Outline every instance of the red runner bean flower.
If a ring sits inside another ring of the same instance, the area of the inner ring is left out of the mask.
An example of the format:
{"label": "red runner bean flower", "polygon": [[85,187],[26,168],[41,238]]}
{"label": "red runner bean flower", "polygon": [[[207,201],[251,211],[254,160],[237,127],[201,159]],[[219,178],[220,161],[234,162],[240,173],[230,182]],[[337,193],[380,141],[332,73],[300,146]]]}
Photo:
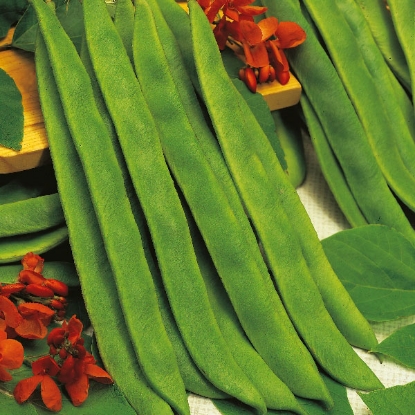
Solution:
{"label": "red runner bean flower", "polygon": [[9,381],[12,379],[12,375],[9,372],[9,370],[18,368],[22,365],[24,357],[24,350],[22,344],[16,340],[12,339],[7,339],[5,334],[3,331],[0,335],[0,381]]}

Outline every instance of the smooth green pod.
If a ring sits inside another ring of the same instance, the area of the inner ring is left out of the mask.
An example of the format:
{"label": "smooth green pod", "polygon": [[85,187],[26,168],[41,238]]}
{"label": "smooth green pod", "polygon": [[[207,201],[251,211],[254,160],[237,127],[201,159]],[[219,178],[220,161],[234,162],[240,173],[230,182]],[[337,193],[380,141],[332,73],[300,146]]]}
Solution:
{"label": "smooth green pod", "polygon": [[[264,0],[263,4],[268,7],[268,15],[279,16],[282,20],[294,20],[307,31],[307,41],[292,51],[287,51],[291,64],[304,89],[314,109],[334,153],[341,167],[351,191],[360,209],[369,223],[386,223],[404,233],[409,239],[414,240],[414,231],[407,218],[391,192],[377,164],[355,111],[333,66],[327,55],[300,12],[297,2],[289,1],[276,3]],[[326,306],[339,329],[352,345],[368,350],[378,343],[373,330],[365,318],[361,314],[335,274],[329,263],[307,214],[301,206],[293,204],[290,208],[296,219],[292,222],[303,248],[303,252],[312,275],[318,286]],[[294,193],[286,193],[284,197],[295,197]],[[338,105],[333,106],[333,96],[338,100]],[[325,94],[321,93],[321,85],[325,86]]]}
{"label": "smooth green pod", "polygon": [[110,374],[135,410],[144,415],[173,415],[171,408],[149,386],[139,366],[129,335],[118,296],[113,294],[117,291],[106,252],[83,170],[69,131],[43,39],[39,36],[37,40],[35,54],[36,70],[42,111],[45,117],[45,125],[48,133],[51,155],[62,200],[62,204],[69,230],[72,251],[88,314],[94,327],[101,358]]}
{"label": "smooth green pod", "polygon": [[[178,369],[175,355],[163,324],[151,274],[146,261],[140,235],[124,183],[124,178],[117,160],[117,156],[112,144],[112,140],[104,122],[98,111],[89,77],[76,49],[54,14],[43,1],[34,0],[32,4],[38,17],[39,27],[45,42],[67,122],[87,180],[92,200],[103,237],[106,250],[116,282],[118,294],[130,335],[143,371],[150,382],[165,399],[181,413],[187,414],[189,410],[183,383]],[[87,2],[83,2],[84,22],[87,17]],[[107,14],[105,3],[98,2]],[[145,329],[152,326],[151,332]]]}
{"label": "smooth green pod", "polygon": [[121,37],[125,48],[132,63],[133,60],[132,43],[134,27],[134,16],[135,10],[134,5],[132,0],[117,0],[115,9],[114,20],[114,24],[117,30]]}

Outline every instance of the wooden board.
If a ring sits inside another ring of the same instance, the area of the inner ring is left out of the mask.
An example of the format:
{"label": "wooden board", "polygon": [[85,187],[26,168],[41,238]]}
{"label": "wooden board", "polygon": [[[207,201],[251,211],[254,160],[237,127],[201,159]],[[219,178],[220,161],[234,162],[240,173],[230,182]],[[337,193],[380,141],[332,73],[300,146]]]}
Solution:
{"label": "wooden board", "polygon": [[[34,60],[34,54],[25,51],[12,49],[2,49],[0,53],[0,68],[4,69],[14,80],[22,95],[22,100],[24,111],[24,135],[21,151],[16,151],[0,146],[0,175],[30,169],[46,163],[50,162],[50,157],[43,117],[39,103]],[[289,82],[285,85],[281,85],[276,81],[258,86],[258,92],[262,94],[271,110],[276,110],[298,104],[301,93],[301,85],[292,74]],[[13,34],[13,28],[6,38],[0,41],[0,46],[10,44]]]}
{"label": "wooden board", "polygon": [[[37,86],[33,54],[20,50],[8,49],[0,51],[0,68],[4,69],[14,80],[22,95],[22,101],[24,112],[24,136],[21,151],[16,151],[0,146],[0,174],[11,173],[32,168],[50,161],[48,146],[42,113],[40,107]],[[6,38],[1,40],[0,46],[11,43],[13,31],[12,29]]]}

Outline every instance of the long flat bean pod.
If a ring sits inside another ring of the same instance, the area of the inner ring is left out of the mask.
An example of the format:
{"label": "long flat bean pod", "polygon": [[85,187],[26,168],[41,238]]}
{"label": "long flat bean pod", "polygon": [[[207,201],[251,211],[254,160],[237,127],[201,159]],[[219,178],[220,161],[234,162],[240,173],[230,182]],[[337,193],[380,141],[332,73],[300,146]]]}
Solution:
{"label": "long flat bean pod", "polygon": [[[366,135],[378,163],[388,183],[398,197],[411,209],[415,210],[415,197],[413,191],[415,187],[415,178],[407,168],[402,159],[396,143],[401,133],[399,129],[394,129],[394,124],[389,117],[388,101],[397,106],[393,91],[386,96],[380,94],[373,77],[382,76],[382,67],[386,68],[386,64],[380,55],[377,46],[369,47],[366,40],[364,54],[359,48],[359,44],[354,33],[334,0],[321,3],[314,0],[302,0],[310,13],[324,40],[325,45],[365,130]],[[387,75],[383,79],[382,91],[388,92],[387,85],[389,79]],[[350,49],[354,50],[354,59],[350,59]],[[403,119],[403,128],[402,135],[407,130]],[[336,35],[341,32],[341,36]]]}
{"label": "long flat bean pod", "polygon": [[[159,37],[149,6],[143,2],[136,2],[136,21],[137,41],[134,45],[136,72],[149,107],[158,123],[161,141],[166,159],[189,205],[193,215],[205,239],[208,248],[245,329],[251,340],[271,367],[279,373],[284,374],[284,380],[297,392],[316,399],[324,399],[324,391],[316,392],[316,386],[320,378],[309,354],[293,330],[289,328],[289,320],[284,321],[284,315],[275,312],[273,302],[279,300],[271,284],[266,284],[254,256],[250,253],[251,247],[246,241],[245,236],[218,179],[213,172],[198,143],[196,136],[180,98],[180,94],[175,85],[174,78],[164,54],[166,42],[164,37]],[[162,88],[164,99],[161,103],[158,99],[158,88]],[[156,74],[148,64],[151,60],[159,69]],[[289,382],[286,374],[290,374]],[[300,375],[308,372],[307,376]]]}
{"label": "long flat bean pod", "polygon": [[[307,41],[291,52],[287,51],[291,65],[300,81],[320,121],[327,138],[336,157],[339,162],[351,191],[360,209],[369,223],[383,223],[398,229],[413,241],[415,235],[411,225],[389,188],[377,164],[370,147],[366,140],[364,131],[339,78],[328,56],[303,17],[297,1],[275,2],[263,0],[263,4],[268,7],[268,15],[277,16],[283,20],[294,20],[307,31]],[[296,219],[292,223],[300,240],[307,263],[323,297],[326,306],[339,328],[351,344],[368,350],[378,343],[369,324],[361,314],[333,271],[304,209],[295,204],[290,207],[296,209],[292,212]],[[290,198],[296,195],[286,192],[285,197]],[[324,84],[324,93],[320,90]],[[334,100],[339,105],[332,105]],[[333,297],[333,292],[338,294]]]}
{"label": "long flat bean pod", "polygon": [[[96,75],[114,123],[129,171],[148,224],[164,284],[175,319],[191,355],[196,363],[214,385],[245,403],[254,407],[257,412],[263,413],[266,407],[261,396],[235,362],[221,334],[213,315],[194,252],[186,219],[172,178],[165,161],[156,126],[142,94],[140,87],[119,35],[110,18],[102,1],[87,0],[83,2],[85,29],[89,51]],[[114,94],[114,76],[120,79]]]}
{"label": "long flat bean pod", "polygon": [[116,4],[114,19],[114,23],[123,41],[124,46],[132,63],[133,60],[132,48],[132,44],[134,25],[134,15],[135,11],[134,6],[132,0],[118,0]]}
{"label": "long flat bean pod", "polygon": [[114,295],[116,288],[107,256],[86,180],[79,157],[75,148],[69,131],[43,39],[39,36],[37,40],[35,54],[36,70],[42,111],[44,115],[51,155],[69,233],[70,243],[88,314],[93,325],[101,357],[107,369],[134,409],[139,413],[145,415],[172,415],[174,411],[149,386],[139,366],[129,335],[118,296]]}
{"label": "long flat bean pod", "polygon": [[[294,324],[313,355],[320,365],[335,378],[346,385],[361,389],[375,389],[383,386],[374,374],[360,358],[339,331],[325,308],[318,289],[310,274],[302,252],[301,246],[293,231],[283,205],[289,210],[294,201],[281,198],[276,194],[296,193],[283,170],[263,132],[252,113],[232,85],[221,61],[221,56],[209,24],[200,6],[192,0],[189,4],[195,62],[203,95],[226,160],[262,243],[282,299]],[[210,65],[214,65],[215,71],[210,71]],[[301,201],[298,197],[296,203],[300,205]],[[331,341],[329,348],[327,341],[328,337]]]}
{"label": "long flat bean pod", "polygon": [[305,93],[303,93],[300,99],[301,106],[306,122],[312,143],[317,156],[322,173],[338,205],[352,227],[367,225],[367,222],[355,200],[346,181],[339,165],[328,142],[319,120]]}
{"label": "long flat bean pod", "polygon": [[163,324],[151,274],[145,256],[139,231],[131,207],[124,183],[124,178],[118,163],[116,153],[106,126],[97,109],[90,80],[75,47],[50,8],[41,0],[32,1],[38,19],[39,27],[45,41],[65,115],[72,137],[81,160],[104,241],[107,253],[116,282],[118,293],[128,328],[142,368],[151,385],[180,413],[187,414],[189,410],[184,387],[173,350]]}
{"label": "long flat bean pod", "polygon": [[410,90],[411,80],[408,65],[399,40],[396,33],[390,13],[387,8],[384,0],[353,0],[359,5],[372,33],[374,38],[382,53],[386,62],[391,68],[395,74],[405,86],[408,91]]}
{"label": "long flat bean pod", "polygon": [[0,205],[0,238],[9,236],[25,234],[40,231],[60,225],[64,224],[64,217],[58,192],[52,194],[35,197],[11,203]]}

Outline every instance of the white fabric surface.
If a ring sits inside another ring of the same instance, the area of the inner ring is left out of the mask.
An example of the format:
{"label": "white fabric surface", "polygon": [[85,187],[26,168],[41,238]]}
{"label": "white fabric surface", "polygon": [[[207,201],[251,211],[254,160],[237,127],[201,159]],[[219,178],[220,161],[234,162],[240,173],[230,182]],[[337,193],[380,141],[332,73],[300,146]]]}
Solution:
{"label": "white fabric surface", "polygon": [[[335,202],[322,175],[310,141],[306,136],[304,142],[306,152],[307,170],[306,180],[298,189],[298,193],[308,213],[320,239],[325,238],[337,232],[350,227]],[[356,351],[376,374],[386,387],[405,384],[415,380],[415,370],[409,370],[388,361],[380,363],[376,357],[360,350]],[[192,415],[220,415],[220,413],[214,406],[210,400],[191,395],[189,399]],[[408,324],[415,323],[415,315],[397,322],[395,321],[374,325],[375,334],[380,342],[398,328]],[[348,390],[348,396],[355,415],[371,415],[369,410],[354,390]]]}

